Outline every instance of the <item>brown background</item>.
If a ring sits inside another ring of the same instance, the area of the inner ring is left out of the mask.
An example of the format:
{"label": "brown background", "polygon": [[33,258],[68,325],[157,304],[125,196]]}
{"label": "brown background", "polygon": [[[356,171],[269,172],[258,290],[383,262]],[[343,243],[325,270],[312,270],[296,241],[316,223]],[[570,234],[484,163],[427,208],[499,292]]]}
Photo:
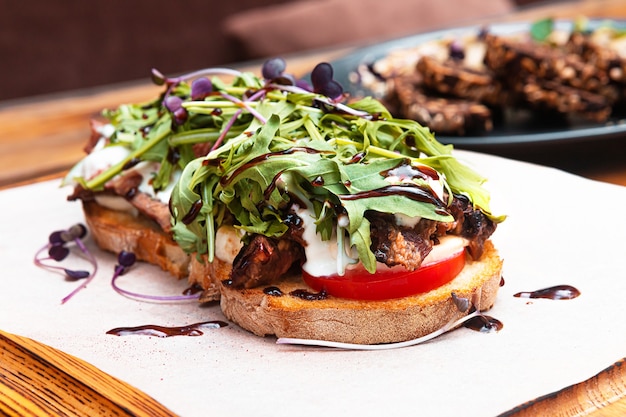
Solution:
{"label": "brown background", "polygon": [[[121,82],[147,79],[151,68],[155,67],[167,74],[259,58],[254,49],[255,36],[265,35],[277,30],[276,16],[291,16],[295,6],[320,5],[319,16],[312,16],[305,28],[298,25],[297,32],[309,34],[312,38],[324,36],[336,44],[357,41],[360,36],[346,37],[345,18],[321,11],[323,5],[332,10],[332,0],[186,0],[181,2],[158,0],[111,0],[103,1],[67,0],[63,1],[41,0],[0,0],[0,100],[19,98]],[[358,0],[341,0],[342,7],[351,2],[350,18],[366,24],[371,36],[388,36],[401,34],[400,30],[414,32],[453,25],[485,14],[489,10],[501,14],[504,5],[517,6],[537,0],[485,0],[477,6],[468,7],[466,1],[398,0],[383,0],[384,7],[394,9],[400,18],[408,10],[415,15],[415,27],[400,27],[396,24],[374,25],[367,20],[377,18]],[[335,39],[319,32],[333,29],[343,29],[343,37]],[[258,23],[260,18],[273,23],[255,28],[245,22]],[[271,52],[281,53],[289,48],[279,44],[280,38]],[[249,26],[252,33],[244,33],[245,39],[238,38]],[[248,13],[252,8],[259,12],[255,17]],[[287,19],[279,20],[282,26],[289,25]],[[325,46],[318,43],[310,43],[315,47]]]}

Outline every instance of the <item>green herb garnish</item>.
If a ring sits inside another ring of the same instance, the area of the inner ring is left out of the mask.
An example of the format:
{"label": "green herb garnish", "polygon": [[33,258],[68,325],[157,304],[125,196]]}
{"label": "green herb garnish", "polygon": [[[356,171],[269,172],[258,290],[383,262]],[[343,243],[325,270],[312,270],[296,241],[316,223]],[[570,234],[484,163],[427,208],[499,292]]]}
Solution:
{"label": "green herb garnish", "polygon": [[554,19],[550,18],[545,18],[536,21],[531,24],[530,30],[530,34],[532,39],[537,41],[542,42],[546,41],[554,29]]}

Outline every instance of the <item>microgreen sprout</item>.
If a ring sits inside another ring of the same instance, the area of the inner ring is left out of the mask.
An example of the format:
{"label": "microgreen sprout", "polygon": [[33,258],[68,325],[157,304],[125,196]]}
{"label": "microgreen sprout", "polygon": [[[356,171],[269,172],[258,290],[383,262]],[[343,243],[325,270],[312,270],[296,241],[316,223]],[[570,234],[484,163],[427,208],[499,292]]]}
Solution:
{"label": "microgreen sprout", "polygon": [[311,73],[311,79],[313,86],[313,91],[328,97],[333,100],[337,100],[343,97],[343,88],[340,83],[339,83],[333,79],[334,72],[332,67],[329,63],[323,62],[318,64],[317,64]]}
{"label": "microgreen sprout", "polygon": [[297,81],[293,75],[285,73],[286,67],[286,62],[281,58],[272,58],[265,61],[262,67],[262,77],[269,83],[283,85],[296,85]]}
{"label": "microgreen sprout", "polygon": [[123,289],[117,285],[117,280],[129,270],[136,263],[136,257],[134,253],[122,250],[118,255],[117,261],[118,261],[114,268],[111,284],[114,290],[120,294],[130,298],[151,301],[179,301],[196,300],[199,298],[199,294],[189,294],[177,296],[163,296],[142,294]]}
{"label": "microgreen sprout", "polygon": [[[45,269],[56,271],[61,273],[71,280],[84,280],[76,289],[62,299],[62,304],[66,302],[89,284],[95,275],[97,270],[97,263],[94,257],[84,244],[82,239],[87,235],[87,230],[85,226],[81,224],[76,224],[66,230],[58,230],[51,233],[48,239],[48,243],[38,250],[35,255],[34,260],[35,265]],[[92,266],[93,270],[90,272],[86,270],[78,270],[66,268],[62,266],[50,263],[52,261],[59,263],[67,258],[71,254],[70,246],[78,247]],[[47,256],[43,255],[47,252]]]}
{"label": "microgreen sprout", "polygon": [[159,85],[164,85],[173,86],[185,81],[193,80],[198,78],[216,75],[226,75],[236,77],[240,76],[242,74],[240,71],[228,68],[209,68],[191,72],[180,76],[179,77],[169,78],[164,75],[158,70],[153,68],[151,71],[151,77],[154,84]]}
{"label": "microgreen sprout", "polygon": [[183,124],[187,120],[188,116],[186,109],[182,105],[183,101],[180,97],[176,96],[168,95],[163,101],[164,107],[168,109],[172,114],[174,122],[179,125]]}
{"label": "microgreen sprout", "polygon": [[282,76],[286,68],[286,62],[281,58],[272,58],[267,60],[266,60],[262,66],[262,76],[267,80],[273,80],[278,78]]}
{"label": "microgreen sprout", "polygon": [[203,100],[211,94],[213,90],[213,86],[210,80],[205,77],[194,79],[191,85],[191,99],[195,101],[196,100]]}

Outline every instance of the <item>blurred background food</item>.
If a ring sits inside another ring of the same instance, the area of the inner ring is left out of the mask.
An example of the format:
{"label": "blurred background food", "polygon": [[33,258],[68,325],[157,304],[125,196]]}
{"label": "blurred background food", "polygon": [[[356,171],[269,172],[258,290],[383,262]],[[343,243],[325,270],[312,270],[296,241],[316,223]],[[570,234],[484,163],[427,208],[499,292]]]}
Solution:
{"label": "blurred background food", "polygon": [[248,0],[226,1],[188,0],[181,2],[158,0],[112,0],[101,2],[75,0],[57,1],[31,0],[22,2],[0,0],[0,100],[14,99],[115,83],[147,79],[151,68],[155,67],[164,73],[176,73],[209,66],[222,65],[332,46],[357,45],[403,35],[459,25],[481,18],[496,17],[518,7],[523,7],[534,0],[384,0]]}

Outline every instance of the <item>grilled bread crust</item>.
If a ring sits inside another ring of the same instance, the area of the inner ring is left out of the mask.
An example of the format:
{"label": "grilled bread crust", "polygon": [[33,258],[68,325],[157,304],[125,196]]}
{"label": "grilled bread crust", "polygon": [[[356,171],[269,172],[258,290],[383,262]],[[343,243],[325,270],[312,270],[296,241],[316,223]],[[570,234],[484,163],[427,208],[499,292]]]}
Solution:
{"label": "grilled bread crust", "polygon": [[217,283],[223,279],[227,278],[230,271],[230,267],[219,262],[210,264],[200,260],[195,256],[185,253],[169,234],[165,233],[155,222],[142,216],[137,216],[129,212],[108,209],[92,201],[84,201],[83,208],[86,223],[96,244],[102,249],[115,253],[125,250],[134,253],[137,259],[157,266],[179,279],[187,278],[190,285],[198,284],[203,290],[200,297],[200,302],[205,302],[219,300],[220,295]]}

